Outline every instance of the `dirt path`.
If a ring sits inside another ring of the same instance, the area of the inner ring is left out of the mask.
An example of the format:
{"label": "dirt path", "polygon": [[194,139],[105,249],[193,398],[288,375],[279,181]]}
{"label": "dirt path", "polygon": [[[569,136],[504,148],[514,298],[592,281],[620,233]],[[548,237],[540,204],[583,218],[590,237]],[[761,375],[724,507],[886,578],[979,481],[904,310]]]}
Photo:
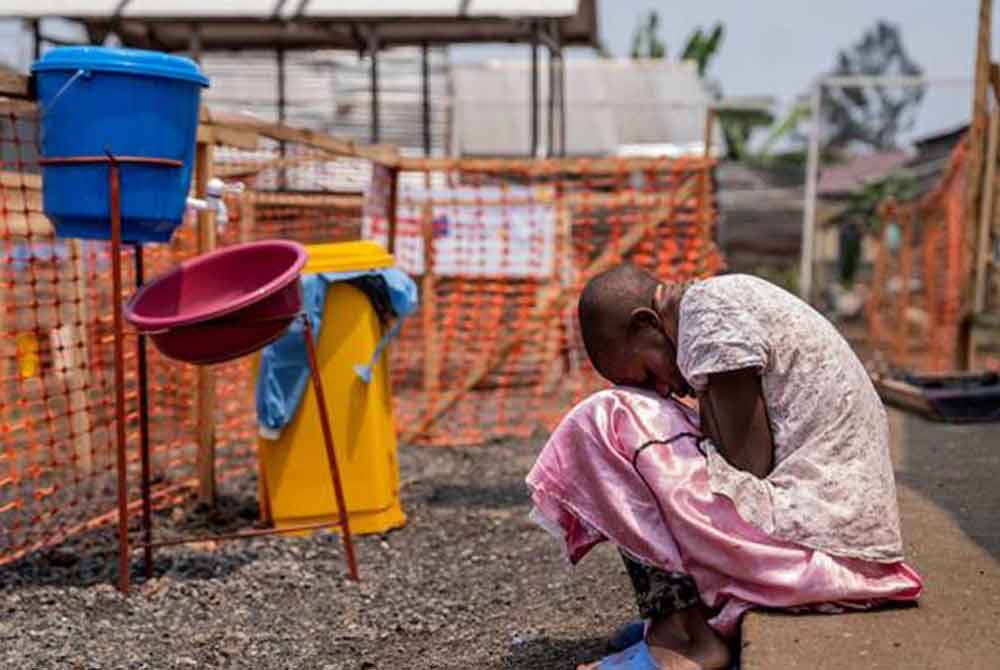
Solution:
{"label": "dirt path", "polygon": [[[598,550],[574,571],[564,565],[555,542],[526,519],[529,506],[523,482],[539,444],[522,442],[467,449],[404,449],[401,454],[407,527],[384,537],[363,537],[358,550],[364,580],[359,586],[345,581],[339,538],[326,534],[307,539],[272,539],[227,543],[215,549],[177,548],[158,552],[157,579],[137,586],[142,594],[123,601],[108,584],[107,569],[114,558],[76,557],[73,543],[54,553],[0,571],[0,667],[7,669],[86,668],[307,668],[314,669],[367,668],[514,668],[554,670],[600,656],[608,632],[634,614],[630,590],[617,554],[608,547]],[[212,519],[216,528],[252,517],[254,484],[248,480]],[[187,530],[205,521],[200,515],[182,519],[160,518],[158,528],[177,526]]]}

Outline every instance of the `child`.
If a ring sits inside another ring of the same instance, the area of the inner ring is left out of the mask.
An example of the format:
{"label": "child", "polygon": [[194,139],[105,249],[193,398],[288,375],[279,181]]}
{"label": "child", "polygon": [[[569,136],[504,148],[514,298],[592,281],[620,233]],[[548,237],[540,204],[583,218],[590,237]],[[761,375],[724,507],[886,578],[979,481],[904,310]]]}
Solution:
{"label": "child", "polygon": [[[535,505],[533,517],[561,539],[573,564],[601,541],[610,540],[623,554],[645,624],[644,640],[594,666],[603,669],[727,668],[732,660],[729,646],[743,612],[755,606],[836,611],[917,598],[923,586],[918,575],[904,563],[885,412],[860,361],[831,324],[796,297],[756,277],[729,275],[686,284],[663,284],[631,265],[621,265],[590,280],[579,300],[580,326],[588,356],[599,373],[620,388],[599,392],[573,409],[550,438],[528,478]],[[686,395],[698,398],[697,413],[675,399]]]}

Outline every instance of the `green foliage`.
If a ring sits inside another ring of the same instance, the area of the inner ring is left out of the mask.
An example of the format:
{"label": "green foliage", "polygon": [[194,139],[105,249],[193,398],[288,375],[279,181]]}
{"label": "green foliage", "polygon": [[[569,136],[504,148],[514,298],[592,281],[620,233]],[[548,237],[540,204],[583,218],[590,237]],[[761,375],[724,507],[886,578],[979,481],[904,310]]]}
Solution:
{"label": "green foliage", "polygon": [[634,59],[664,59],[667,53],[666,46],[659,38],[659,19],[658,12],[652,10],[644,17],[640,17],[639,22],[633,34],[632,45],[629,56]]}
{"label": "green foliage", "polygon": [[748,153],[748,144],[752,132],[758,128],[770,125],[774,120],[773,115],[769,112],[761,110],[718,110],[716,115],[725,138],[728,152],[727,157],[731,160],[742,160]]}
{"label": "green foliage", "polygon": [[704,77],[712,59],[717,55],[721,47],[724,36],[724,25],[720,22],[716,22],[710,33],[705,33],[700,26],[690,35],[683,50],[681,58],[685,61],[694,61],[697,66],[699,75]]}
{"label": "green foliage", "polygon": [[878,208],[881,203],[890,198],[899,201],[909,200],[916,196],[918,188],[915,179],[908,175],[892,174],[882,179],[871,182],[857,189],[849,195],[846,207],[838,216],[839,220],[848,219],[859,222],[866,231],[877,234],[881,232],[883,222],[877,213]]}

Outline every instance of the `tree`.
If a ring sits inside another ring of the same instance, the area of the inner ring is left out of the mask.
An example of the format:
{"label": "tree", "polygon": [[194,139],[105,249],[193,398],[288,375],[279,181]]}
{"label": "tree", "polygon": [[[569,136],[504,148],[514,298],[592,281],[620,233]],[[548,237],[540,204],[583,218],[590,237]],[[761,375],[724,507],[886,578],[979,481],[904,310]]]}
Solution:
{"label": "tree", "polygon": [[654,10],[648,13],[645,17],[641,17],[634,32],[630,54],[632,59],[661,59],[666,57],[666,46],[659,38],[659,14]]}
{"label": "tree", "polygon": [[694,61],[697,66],[699,75],[704,77],[710,62],[717,54],[720,49],[724,35],[724,27],[721,22],[717,22],[710,33],[706,33],[699,27],[690,35],[684,48],[681,59],[685,61]]}
{"label": "tree", "polygon": [[[913,127],[924,92],[923,87],[877,86],[848,88],[830,87],[822,107],[826,141],[831,148],[840,149],[859,144],[878,150],[895,149],[899,134]],[[856,75],[877,76],[889,75],[904,76],[921,76],[923,69],[912,60],[904,47],[899,27],[884,21],[878,21],[857,43],[838,53],[836,65],[831,73],[836,76],[852,76]]]}

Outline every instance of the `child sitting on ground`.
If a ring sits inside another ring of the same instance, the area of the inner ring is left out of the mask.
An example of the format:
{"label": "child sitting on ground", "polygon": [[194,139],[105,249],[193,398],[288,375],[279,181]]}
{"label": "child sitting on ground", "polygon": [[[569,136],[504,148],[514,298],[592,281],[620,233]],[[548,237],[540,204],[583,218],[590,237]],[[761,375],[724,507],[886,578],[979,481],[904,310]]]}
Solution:
{"label": "child sitting on ground", "polygon": [[[917,598],[923,586],[918,575],[904,563],[885,411],[860,361],[834,327],[808,305],[781,289],[753,276],[728,275],[685,284],[663,284],[632,265],[621,265],[592,279],[579,298],[580,327],[587,353],[596,370],[617,387],[597,393],[574,408],[554,432],[528,477],[535,506],[533,518],[560,537],[573,564],[604,539],[616,544],[624,558],[645,626],[643,636],[629,648],[590,667],[652,670],[729,667],[733,657],[730,649],[742,613],[754,606],[837,611]],[[675,399],[686,395],[697,398],[697,412]]]}

